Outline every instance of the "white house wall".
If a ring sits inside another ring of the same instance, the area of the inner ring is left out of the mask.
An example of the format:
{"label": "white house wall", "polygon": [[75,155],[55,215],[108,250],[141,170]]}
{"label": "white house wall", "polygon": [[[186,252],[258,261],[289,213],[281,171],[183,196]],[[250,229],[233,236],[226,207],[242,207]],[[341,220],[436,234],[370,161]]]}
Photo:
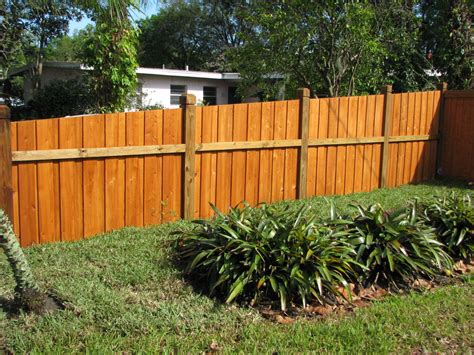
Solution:
{"label": "white house wall", "polygon": [[143,75],[139,74],[138,78],[141,85],[141,91],[143,95],[142,102],[145,105],[162,105],[168,108],[173,108],[179,105],[170,105],[170,85],[185,85],[187,88],[187,93],[195,95],[198,103],[203,101],[203,87],[205,86],[216,87],[217,104],[224,104],[228,103],[228,86],[237,86],[222,80],[202,79],[196,78],[174,77],[161,76]]}

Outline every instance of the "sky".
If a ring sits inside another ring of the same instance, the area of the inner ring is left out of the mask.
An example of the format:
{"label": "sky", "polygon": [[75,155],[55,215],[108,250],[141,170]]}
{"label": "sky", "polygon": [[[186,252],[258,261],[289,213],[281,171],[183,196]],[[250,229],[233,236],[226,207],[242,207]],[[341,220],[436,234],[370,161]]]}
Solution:
{"label": "sky", "polygon": [[[161,2],[157,2],[157,4],[153,5],[148,5],[146,8],[142,9],[142,12],[134,12],[133,16],[132,16],[134,20],[137,20],[145,18],[157,13],[159,11],[160,3]],[[88,18],[84,18],[80,21],[71,21],[69,24],[69,35],[71,35],[76,31],[78,31],[84,28],[89,24],[92,24],[92,21]]]}

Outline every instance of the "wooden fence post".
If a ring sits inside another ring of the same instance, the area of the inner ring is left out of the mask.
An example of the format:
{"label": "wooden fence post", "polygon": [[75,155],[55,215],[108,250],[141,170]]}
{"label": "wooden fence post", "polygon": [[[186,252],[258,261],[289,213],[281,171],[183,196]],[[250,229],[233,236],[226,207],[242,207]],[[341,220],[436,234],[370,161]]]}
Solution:
{"label": "wooden fence post", "polygon": [[448,89],[448,85],[445,81],[441,83],[439,83],[437,87],[440,92],[440,100],[438,122],[438,128],[437,137],[438,135],[436,154],[436,159],[435,176],[439,178],[442,174],[442,169],[441,165],[442,161],[442,146],[443,142],[444,122],[445,98],[445,94]]}
{"label": "wooden fence post", "polygon": [[4,210],[12,222],[13,224],[13,200],[12,177],[12,161],[10,127],[11,126],[10,119],[10,109],[4,105],[0,105],[0,208]]}
{"label": "wooden fence post", "polygon": [[300,103],[299,117],[300,125],[300,132],[301,144],[299,160],[298,194],[298,198],[307,198],[307,178],[308,156],[309,128],[309,117],[310,95],[310,90],[307,88],[299,88],[297,92]]}
{"label": "wooden fence post", "polygon": [[195,142],[196,122],[195,118],[196,114],[196,99],[195,95],[189,94],[183,94],[180,98],[180,105],[182,109],[182,114],[185,130],[185,149],[184,172],[183,183],[184,181],[184,219],[189,220],[194,219],[194,210],[195,188],[194,184],[195,172],[195,148],[196,150]]}
{"label": "wooden fence post", "polygon": [[382,151],[381,186],[383,188],[387,187],[388,172],[389,150],[389,140],[391,131],[392,113],[392,85],[385,85],[381,90],[384,95],[384,130],[383,134],[384,138]]}

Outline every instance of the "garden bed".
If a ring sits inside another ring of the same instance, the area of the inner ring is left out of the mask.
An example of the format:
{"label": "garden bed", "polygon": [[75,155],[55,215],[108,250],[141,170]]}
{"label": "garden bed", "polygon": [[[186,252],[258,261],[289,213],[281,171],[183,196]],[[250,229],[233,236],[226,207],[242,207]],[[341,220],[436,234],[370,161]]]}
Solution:
{"label": "garden bed", "polygon": [[[171,232],[189,228],[190,224],[185,221],[148,228],[128,228],[79,242],[35,246],[25,251],[42,288],[54,290],[66,303],[66,310],[43,316],[8,313],[8,303],[12,298],[13,281],[5,259],[0,255],[0,274],[5,283],[0,285],[0,350],[19,352],[59,352],[150,351],[154,350],[195,352],[210,351],[237,352],[343,351],[352,352],[439,351],[469,351],[474,345],[472,300],[474,296],[474,285],[470,276],[466,274],[456,282],[430,289],[424,288],[401,295],[388,295],[352,312],[329,312],[324,318],[299,316],[281,324],[268,319],[257,309],[224,304],[196,292],[184,279],[180,270],[174,266],[170,245],[174,237]],[[421,198],[450,191],[468,192],[469,186],[446,184],[423,184],[333,198],[335,203],[342,212],[351,201],[366,204],[378,202],[388,209],[398,206],[415,195]],[[315,206],[326,206],[323,198],[314,198],[306,201],[282,202],[295,207],[309,201]]]}

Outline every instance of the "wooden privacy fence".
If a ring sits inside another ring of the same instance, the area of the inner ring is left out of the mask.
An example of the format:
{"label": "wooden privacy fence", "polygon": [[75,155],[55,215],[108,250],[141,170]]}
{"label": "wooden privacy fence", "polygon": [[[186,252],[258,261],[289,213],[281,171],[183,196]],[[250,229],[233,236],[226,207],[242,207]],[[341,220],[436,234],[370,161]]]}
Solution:
{"label": "wooden privacy fence", "polygon": [[472,181],[474,181],[474,90],[468,91],[448,91],[443,95],[444,99],[444,107],[441,153],[438,166],[439,174],[444,176]]}
{"label": "wooden privacy fence", "polygon": [[435,175],[441,91],[393,94],[388,86],[382,95],[310,99],[307,90],[299,90],[299,100],[214,106],[196,107],[192,95],[182,97],[182,109],[173,109],[15,122],[11,124],[11,144],[13,165],[11,170],[13,194],[12,211],[14,226],[23,246],[45,242],[74,240],[126,226],[139,226],[163,223],[180,218],[208,217],[212,215],[211,202],[224,211],[244,200],[252,204],[317,195],[343,194],[431,179]]}

